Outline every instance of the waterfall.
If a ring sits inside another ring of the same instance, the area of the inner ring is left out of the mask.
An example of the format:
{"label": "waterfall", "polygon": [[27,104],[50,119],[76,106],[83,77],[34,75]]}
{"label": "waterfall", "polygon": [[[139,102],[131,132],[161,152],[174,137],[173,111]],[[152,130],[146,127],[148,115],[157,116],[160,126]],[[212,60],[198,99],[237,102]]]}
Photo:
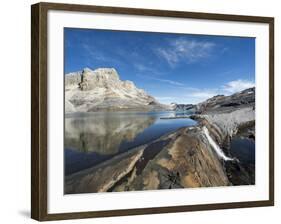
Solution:
{"label": "waterfall", "polygon": [[225,161],[234,160],[231,158],[226,156],[222,150],[216,143],[212,138],[209,133],[208,129],[204,126],[203,129],[203,131],[209,142],[213,149],[216,151],[217,155]]}

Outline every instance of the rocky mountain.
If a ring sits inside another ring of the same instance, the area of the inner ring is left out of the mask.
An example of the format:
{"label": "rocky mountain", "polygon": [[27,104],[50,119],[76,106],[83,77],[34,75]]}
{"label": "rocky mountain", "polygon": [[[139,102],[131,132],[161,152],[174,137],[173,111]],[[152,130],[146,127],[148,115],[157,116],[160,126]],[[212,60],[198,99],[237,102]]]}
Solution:
{"label": "rocky mountain", "polygon": [[197,105],[189,104],[182,104],[172,103],[171,106],[173,110],[178,111],[186,111],[195,112],[196,106]]}
{"label": "rocky mountain", "polygon": [[102,111],[134,110],[146,111],[168,109],[167,105],[160,104],[156,99],[148,94],[143,90],[136,87],[134,83],[130,81],[121,81],[118,74],[114,68],[99,68],[95,70],[86,68],[81,72],[70,73],[65,75],[65,112],[79,112]]}
{"label": "rocky mountain", "polygon": [[254,107],[255,103],[255,87],[251,88],[249,88],[242,91],[229,96],[219,95],[213,97],[203,102],[196,105],[196,110],[198,113],[202,113],[209,112],[207,113],[225,111],[230,110],[230,111],[238,108],[247,107]]}
{"label": "rocky mountain", "polygon": [[228,96],[222,95],[217,95],[210,98],[200,103],[196,104],[181,104],[173,103],[171,104],[171,108],[176,111],[188,111],[193,112],[199,114],[204,113],[208,113],[231,110],[242,107],[249,107],[253,106],[254,108],[255,100],[255,87],[252,87],[236,93],[232,95]]}

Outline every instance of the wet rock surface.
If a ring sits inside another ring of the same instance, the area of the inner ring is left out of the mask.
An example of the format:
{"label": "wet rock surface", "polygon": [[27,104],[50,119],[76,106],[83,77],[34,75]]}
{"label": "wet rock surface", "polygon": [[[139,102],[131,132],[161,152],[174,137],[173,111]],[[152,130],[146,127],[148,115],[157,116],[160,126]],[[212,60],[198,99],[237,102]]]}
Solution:
{"label": "wet rock surface", "polygon": [[66,177],[65,184],[65,193],[71,193],[101,192],[108,191],[121,191],[146,190],[184,188],[223,186],[227,186],[231,184],[228,179],[219,158],[214,152],[208,142],[201,128],[197,127],[195,128],[182,128],[175,132],[165,136],[149,144],[122,154],[119,158],[114,158],[96,167],[91,168]]}
{"label": "wet rock surface", "polygon": [[[159,153],[151,160],[147,164],[140,174],[135,176],[134,180],[127,186],[123,184],[126,190],[139,190],[148,189],[152,190],[161,189],[188,188],[199,187],[222,186],[226,186],[230,184],[225,174],[222,166],[216,154],[215,155],[207,142],[206,138],[202,131],[198,128],[193,129],[183,128],[165,138],[169,139],[169,144],[165,145]],[[120,186],[115,189],[120,190]]]}
{"label": "wet rock surface", "polygon": [[65,177],[65,183],[64,190],[65,194],[82,193],[105,192],[109,190],[115,184],[132,170],[135,165],[137,161],[141,156],[143,152],[143,146],[135,149],[121,155],[115,157],[99,165],[76,173]]}

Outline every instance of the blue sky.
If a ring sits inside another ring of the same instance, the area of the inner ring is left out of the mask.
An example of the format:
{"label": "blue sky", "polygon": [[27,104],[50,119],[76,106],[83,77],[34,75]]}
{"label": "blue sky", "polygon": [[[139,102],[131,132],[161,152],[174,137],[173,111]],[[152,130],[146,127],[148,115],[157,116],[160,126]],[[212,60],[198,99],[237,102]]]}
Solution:
{"label": "blue sky", "polygon": [[65,28],[64,32],[65,50],[65,73],[80,71],[86,67],[93,69],[104,67],[113,67],[117,70],[121,80],[130,80],[134,82],[138,88],[143,89],[162,103],[197,103],[218,94],[228,95],[233,93],[255,85],[255,39],[253,38],[179,34],[115,31],[87,29]]}

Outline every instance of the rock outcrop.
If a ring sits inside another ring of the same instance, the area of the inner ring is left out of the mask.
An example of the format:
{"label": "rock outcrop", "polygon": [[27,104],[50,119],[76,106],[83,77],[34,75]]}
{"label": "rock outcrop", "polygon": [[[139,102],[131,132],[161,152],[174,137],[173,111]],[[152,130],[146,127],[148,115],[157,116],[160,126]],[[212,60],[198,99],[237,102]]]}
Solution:
{"label": "rock outcrop", "polygon": [[197,105],[197,114],[190,117],[198,121],[199,121],[202,126],[205,125],[208,129],[212,136],[218,144],[222,145],[225,141],[230,139],[238,132],[241,127],[250,126],[254,124],[255,118],[255,88],[251,88],[229,96],[215,96]]}
{"label": "rock outcrop", "polygon": [[223,186],[231,185],[224,171],[223,165],[221,164],[220,159],[209,144],[206,136],[201,127],[194,127],[190,128],[182,128],[175,132],[164,136],[152,142],[122,154],[97,166],[71,175],[66,177],[65,186],[65,193],[79,193],[92,192],[115,191],[148,190],[160,189],[185,188]]}
{"label": "rock outcrop", "polygon": [[182,112],[186,111],[195,112],[196,108],[196,105],[190,104],[182,104],[172,103],[172,106],[173,110],[177,111]]}
{"label": "rock outcrop", "polygon": [[[222,95],[213,97],[197,105],[197,114],[190,117],[198,121],[200,126],[205,126],[210,134],[210,135],[222,150],[226,157],[231,158],[233,157],[230,147],[233,137],[241,136],[254,140],[255,138],[255,88],[251,88],[234,94],[230,96],[222,96]],[[254,184],[254,168],[251,170],[247,170],[243,164],[239,162],[239,159],[233,158],[232,160],[228,160],[224,162],[226,173],[231,183],[235,185]]]}
{"label": "rock outcrop", "polygon": [[65,181],[64,194],[79,193],[105,192],[106,192],[131,171],[135,165],[137,161],[141,156],[143,152],[143,146],[130,151],[126,153],[115,157],[110,160],[103,163],[99,165],[76,173],[66,177]]}
{"label": "rock outcrop", "polygon": [[196,109],[197,113],[214,113],[231,111],[245,107],[254,107],[255,105],[255,87],[247,89],[229,96],[219,95],[213,97],[203,102],[196,105]]}
{"label": "rock outcrop", "polygon": [[117,72],[114,68],[101,68],[93,70],[86,68],[81,72],[71,73],[65,75],[65,109],[66,113],[71,112],[80,112],[103,111],[120,111],[124,110],[147,111],[169,109],[167,105],[160,104],[155,98],[149,95],[143,90],[136,87],[132,81],[121,81]]}
{"label": "rock outcrop", "polygon": [[[136,165],[136,174],[132,173],[134,175],[129,178],[130,182],[129,183],[125,181],[116,185],[114,189],[116,191],[133,190],[149,190],[164,189],[187,188],[204,187],[225,186],[230,185],[219,158],[213,151],[204,133],[201,128],[198,127],[194,128],[183,128],[174,133],[169,135],[165,138],[163,138],[159,141],[168,141],[168,144],[162,146],[160,151],[154,158],[151,158],[144,167]],[[143,158],[145,158],[145,148]],[[153,147],[160,147],[156,145]]]}

